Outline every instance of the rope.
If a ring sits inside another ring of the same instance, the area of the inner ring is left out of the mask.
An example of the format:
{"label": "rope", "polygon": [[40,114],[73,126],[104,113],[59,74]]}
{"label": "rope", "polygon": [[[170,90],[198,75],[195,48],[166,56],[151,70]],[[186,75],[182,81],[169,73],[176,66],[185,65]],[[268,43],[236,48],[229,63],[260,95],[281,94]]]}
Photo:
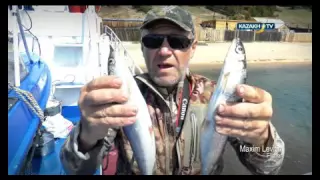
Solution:
{"label": "rope", "polygon": [[39,105],[33,96],[30,92],[26,91],[14,86],[10,83],[8,82],[9,89],[14,91],[24,103],[26,103],[33,113],[37,115],[37,116],[40,120],[34,140],[30,150],[29,149],[29,153],[28,153],[24,164],[21,169],[19,174],[30,175],[32,174],[32,160],[34,156],[35,150],[39,145],[41,134],[41,129],[40,129],[45,119],[44,113],[41,109]]}
{"label": "rope", "polygon": [[16,93],[23,102],[27,104],[27,106],[31,109],[33,113],[37,115],[37,116],[40,120],[41,124],[43,123],[45,118],[44,113],[33,96],[30,92],[26,91],[14,86],[10,83],[8,81],[8,84],[9,88],[16,92]]}

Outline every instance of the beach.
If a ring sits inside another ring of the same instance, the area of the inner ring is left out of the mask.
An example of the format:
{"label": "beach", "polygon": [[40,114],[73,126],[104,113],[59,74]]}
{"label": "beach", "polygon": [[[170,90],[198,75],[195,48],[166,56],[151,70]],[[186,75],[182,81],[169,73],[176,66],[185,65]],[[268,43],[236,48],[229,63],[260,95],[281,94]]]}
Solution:
{"label": "beach", "polygon": [[[244,42],[247,60],[249,63],[282,62],[295,62],[312,61],[312,43],[299,43],[277,42]],[[205,43],[199,42],[194,56],[190,62],[190,64],[202,64],[223,63],[225,57],[231,43],[232,42]],[[140,43],[136,42],[123,42],[124,47],[125,47],[134,61],[140,66],[144,66],[144,60],[142,55]]]}

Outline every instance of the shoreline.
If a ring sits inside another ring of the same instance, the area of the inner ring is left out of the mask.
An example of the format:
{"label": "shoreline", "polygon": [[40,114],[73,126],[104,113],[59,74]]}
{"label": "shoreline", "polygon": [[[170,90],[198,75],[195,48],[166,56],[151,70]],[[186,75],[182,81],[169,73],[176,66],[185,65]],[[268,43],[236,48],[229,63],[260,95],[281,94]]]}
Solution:
{"label": "shoreline", "polygon": [[[257,60],[251,60],[247,61],[247,64],[254,65],[261,65],[265,64],[274,65],[287,65],[302,64],[306,65],[308,64],[312,64],[312,60],[265,60],[261,61]],[[212,62],[204,62],[194,63],[190,63],[189,66],[194,68],[195,67],[202,67],[206,66],[217,65],[221,66],[223,65],[223,61],[214,61]],[[136,65],[142,68],[140,69],[146,70],[146,66],[143,62],[143,64],[140,63]]]}
{"label": "shoreline", "polygon": [[[312,63],[312,60],[310,59],[297,60],[283,59],[279,60],[281,59],[262,59],[258,60],[247,60],[247,63]],[[198,62],[190,62],[190,65],[196,65],[200,64],[198,65],[207,64],[222,64],[225,62],[223,61],[211,61],[213,62],[205,61],[200,62],[202,61]]]}
{"label": "shoreline", "polygon": [[[305,60],[247,60],[247,63],[250,64],[290,64],[312,64],[312,60],[307,59]],[[201,61],[203,62],[198,62],[194,63],[190,62],[189,66],[197,66],[214,65],[221,65],[225,62],[221,61],[214,61],[210,62],[206,61]],[[135,64],[142,68],[146,68],[145,63],[137,63]]]}
{"label": "shoreline", "polygon": [[[299,43],[277,42],[243,42],[245,48],[246,54],[246,58],[248,63],[279,63],[312,62],[312,43]],[[190,62],[190,65],[197,64],[222,64],[229,49],[231,42],[218,42],[216,43],[207,43],[204,45],[198,45],[194,55]],[[137,65],[142,66],[145,64],[141,49],[140,43],[134,42],[124,42],[123,44],[126,49],[131,57]]]}

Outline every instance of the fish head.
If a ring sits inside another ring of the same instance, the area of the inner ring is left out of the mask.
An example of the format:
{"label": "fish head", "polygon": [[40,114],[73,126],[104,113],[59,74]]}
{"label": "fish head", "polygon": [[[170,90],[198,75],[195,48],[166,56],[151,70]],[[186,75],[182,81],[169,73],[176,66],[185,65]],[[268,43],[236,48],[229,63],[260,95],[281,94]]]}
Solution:
{"label": "fish head", "polygon": [[247,66],[246,61],[246,54],[244,46],[240,38],[235,38],[232,42],[232,43],[228,51],[225,62],[226,64],[226,68],[238,69],[240,70],[242,69],[246,69]]}
{"label": "fish head", "polygon": [[107,62],[108,60],[108,75],[115,75],[116,72],[115,71],[116,62],[115,59],[115,51],[111,45],[110,46],[110,52]]}
{"label": "fish head", "polygon": [[242,42],[239,38],[238,38],[234,40],[235,42],[235,46],[236,44],[235,50],[236,54],[238,54],[244,56],[245,56],[245,51],[244,46]]}

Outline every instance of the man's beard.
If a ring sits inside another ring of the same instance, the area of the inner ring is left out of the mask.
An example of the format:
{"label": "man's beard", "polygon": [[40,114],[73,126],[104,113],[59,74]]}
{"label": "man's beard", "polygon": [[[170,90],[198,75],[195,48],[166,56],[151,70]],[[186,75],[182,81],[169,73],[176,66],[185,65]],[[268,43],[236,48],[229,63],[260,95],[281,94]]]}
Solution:
{"label": "man's beard", "polygon": [[154,82],[155,83],[159,86],[162,87],[169,87],[174,86],[178,83],[180,78],[176,78],[169,80],[165,80],[160,77],[153,77],[152,79]]}
{"label": "man's beard", "polygon": [[161,87],[171,87],[176,86],[179,82],[183,80],[186,74],[187,71],[188,73],[188,68],[185,68],[183,67],[177,70],[177,74],[175,74],[176,76],[171,79],[167,80],[160,78],[162,77],[152,76],[151,78],[154,82],[156,84]]}

